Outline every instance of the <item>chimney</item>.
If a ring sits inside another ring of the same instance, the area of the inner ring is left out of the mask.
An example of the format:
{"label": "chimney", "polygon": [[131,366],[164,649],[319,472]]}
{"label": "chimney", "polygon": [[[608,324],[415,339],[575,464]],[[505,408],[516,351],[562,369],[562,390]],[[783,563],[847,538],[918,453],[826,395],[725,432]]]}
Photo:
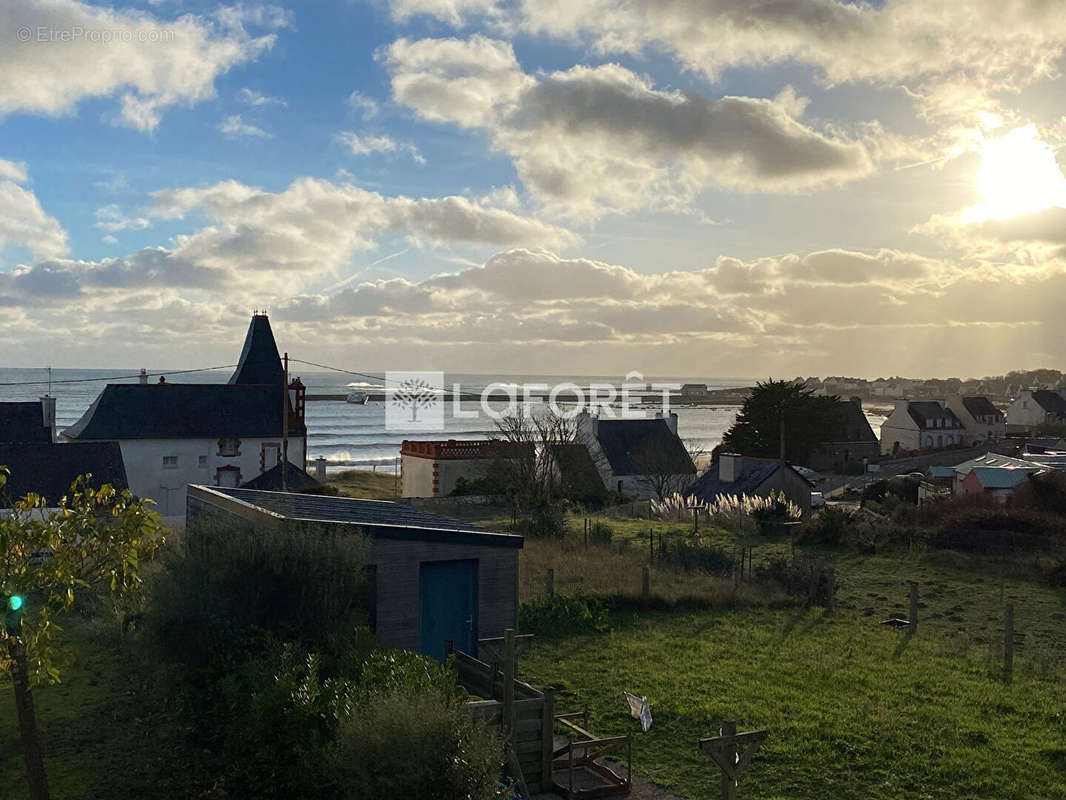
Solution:
{"label": "chimney", "polygon": [[139,385],[148,385],[148,377],[147,372],[145,368],[141,368],[139,376]]}
{"label": "chimney", "polygon": [[672,411],[667,414],[659,410],[656,414],[656,418],[664,420],[671,431],[675,435],[677,435],[678,427],[678,417],[677,413]]}
{"label": "chimney", "polygon": [[743,457],[739,455],[731,453],[722,453],[719,457],[719,480],[723,482],[733,482],[738,478],[742,465]]}
{"label": "chimney", "polygon": [[48,394],[40,398],[42,410],[42,423],[45,428],[49,429],[50,433],[50,440],[54,443],[56,440],[56,399]]}
{"label": "chimney", "polygon": [[324,457],[315,458],[315,477],[318,482],[324,483],[326,479],[326,471],[327,461]]}
{"label": "chimney", "polygon": [[894,412],[906,413],[910,401],[906,399],[896,399],[894,403]]}
{"label": "chimney", "polygon": [[854,396],[849,399],[854,404],[861,410],[862,408],[862,398],[860,397]]}

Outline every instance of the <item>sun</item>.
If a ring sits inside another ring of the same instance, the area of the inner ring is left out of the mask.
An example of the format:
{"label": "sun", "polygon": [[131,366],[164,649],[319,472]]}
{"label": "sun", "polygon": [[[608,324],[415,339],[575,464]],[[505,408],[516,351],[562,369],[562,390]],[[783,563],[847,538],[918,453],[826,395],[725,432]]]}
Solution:
{"label": "sun", "polygon": [[1001,137],[985,142],[981,150],[982,166],[978,175],[978,182],[983,201],[963,212],[968,222],[975,222],[1012,217],[1041,210],[1053,206],[1066,206],[1066,178],[1059,167],[1053,149],[1039,138],[1035,125],[1030,124],[1013,130]]}

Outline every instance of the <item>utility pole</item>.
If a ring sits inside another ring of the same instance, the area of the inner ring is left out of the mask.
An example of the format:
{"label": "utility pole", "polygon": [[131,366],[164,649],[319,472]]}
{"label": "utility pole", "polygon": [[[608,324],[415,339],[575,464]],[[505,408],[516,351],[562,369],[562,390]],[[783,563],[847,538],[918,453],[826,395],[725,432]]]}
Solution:
{"label": "utility pole", "polygon": [[786,458],[786,443],[785,420],[784,410],[780,411],[779,426],[779,454],[780,460],[784,465]]}
{"label": "utility pole", "polygon": [[282,491],[287,493],[287,476],[288,450],[288,410],[289,406],[288,399],[288,362],[289,358],[287,352],[284,355],[284,370],[282,400],[283,398],[282,411],[282,448],[281,479]]}

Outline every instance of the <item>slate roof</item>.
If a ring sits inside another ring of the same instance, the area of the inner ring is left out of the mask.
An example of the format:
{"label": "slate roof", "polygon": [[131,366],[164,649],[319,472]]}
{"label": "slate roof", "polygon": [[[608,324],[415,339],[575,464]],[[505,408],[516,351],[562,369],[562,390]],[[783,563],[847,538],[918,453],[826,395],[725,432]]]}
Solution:
{"label": "slate roof", "polygon": [[994,467],[975,467],[972,471],[981,486],[987,489],[1011,489],[1026,481],[1035,470],[1029,469]]}
{"label": "slate roof", "polygon": [[237,368],[229,380],[229,384],[264,384],[281,385],[284,381],[284,370],[268,318],[265,314],[254,314],[251,320]]}
{"label": "slate roof", "polygon": [[129,488],[119,444],[115,442],[90,442],[65,444],[39,443],[11,445],[0,443],[0,464],[8,466],[10,473],[6,486],[0,492],[0,508],[10,507],[10,499],[20,498],[30,492],[38,493],[53,505],[69,491],[70,485],[78,475],[92,473],[91,486],[98,488],[107,482],[117,489]]}
{"label": "slate roof", "polygon": [[[80,420],[62,432],[65,438],[80,440],[176,439],[207,439],[234,436],[242,438],[280,437],[282,430],[282,390],[280,380],[277,385],[194,384],[108,384]],[[300,436],[306,432],[302,424],[290,428],[289,435]]]}
{"label": "slate roof", "polygon": [[848,400],[840,400],[837,405],[837,413],[831,435],[826,441],[837,442],[879,442],[872,429],[859,403]]}
{"label": "slate roof", "polygon": [[494,532],[474,524],[427,512],[403,503],[332,496],[266,491],[241,488],[212,487],[204,487],[289,519],[349,524],[374,528],[370,535],[387,534],[390,527],[402,535],[404,531],[424,532],[449,536],[473,535],[487,543],[510,547],[522,547],[523,536]]}
{"label": "slate roof", "polygon": [[996,420],[1001,421],[1005,419],[1005,415],[986,397],[980,396],[967,396],[962,399],[963,405],[972,416],[979,419],[984,416],[993,416]]}
{"label": "slate roof", "polygon": [[[781,460],[749,457],[740,457],[742,459],[740,474],[732,481],[723,481],[719,479],[719,470],[720,460],[716,459],[711,465],[707,472],[686,490],[686,494],[711,503],[721,495],[755,495],[758,489],[782,467]],[[797,472],[789,464],[784,467],[791,470],[800,478],[810,485],[809,481]]]}
{"label": "slate roof", "polygon": [[1066,400],[1057,392],[1049,390],[1036,390],[1032,392],[1033,399],[1048,413],[1066,416]]}
{"label": "slate roof", "polygon": [[0,442],[7,443],[30,442],[51,443],[51,429],[45,426],[41,401],[29,401],[27,402],[0,402]]}
{"label": "slate roof", "polygon": [[[318,488],[322,485],[304,470],[291,462],[286,462],[285,478],[288,492],[300,492]],[[240,488],[278,491],[282,491],[282,464],[279,463],[251,480],[242,484]]]}
{"label": "slate roof", "polygon": [[963,428],[961,422],[953,412],[934,401],[910,401],[908,405],[908,412],[920,428],[926,428],[926,420],[944,419],[945,423],[942,429]]}
{"label": "slate roof", "polygon": [[643,451],[651,452],[662,448],[663,464],[674,463],[674,474],[691,474],[697,471],[681,439],[673,433],[664,419],[610,420],[600,419],[597,425],[596,436],[614,475],[638,475],[646,473],[634,463],[634,453],[640,461],[639,454]]}

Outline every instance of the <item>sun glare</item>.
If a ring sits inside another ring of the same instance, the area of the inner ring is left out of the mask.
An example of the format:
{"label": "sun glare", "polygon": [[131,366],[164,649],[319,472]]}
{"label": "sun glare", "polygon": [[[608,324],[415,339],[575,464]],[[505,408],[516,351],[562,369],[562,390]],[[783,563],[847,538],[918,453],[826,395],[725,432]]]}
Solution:
{"label": "sun glare", "polygon": [[978,178],[983,201],[965,211],[967,221],[978,222],[986,220],[1007,218],[1041,210],[1055,205],[1066,206],[1066,178],[1057,164],[1054,152],[1038,135],[1034,124],[1014,130],[997,139],[986,141],[981,151],[982,165]]}

